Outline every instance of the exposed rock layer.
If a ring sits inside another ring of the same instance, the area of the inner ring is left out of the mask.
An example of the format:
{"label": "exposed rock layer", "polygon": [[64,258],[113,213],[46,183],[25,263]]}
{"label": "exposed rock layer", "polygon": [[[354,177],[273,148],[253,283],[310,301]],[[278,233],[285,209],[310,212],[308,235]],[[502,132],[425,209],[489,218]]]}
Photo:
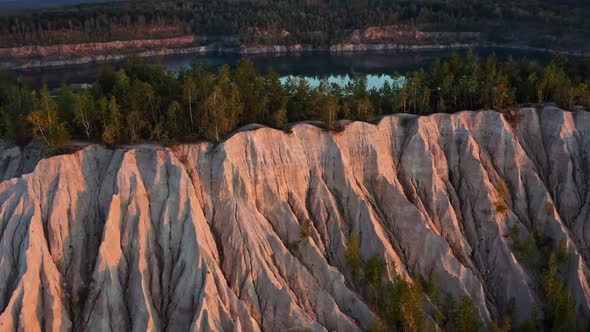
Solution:
{"label": "exposed rock layer", "polygon": [[[386,117],[377,125],[353,122],[343,132],[331,134],[308,124],[297,125],[290,134],[267,128],[237,133],[221,144],[186,145],[172,148],[110,150],[97,146],[40,161],[32,173],[23,175],[14,170],[0,175],[0,179],[17,176],[0,184],[0,330],[165,330],[282,331],[294,328],[347,331],[366,329],[375,317],[351,284],[345,257],[347,239],[353,231],[359,235],[363,259],[379,254],[400,274],[429,277],[436,272],[444,292],[470,295],[484,321],[501,317],[513,301],[518,319],[531,318],[535,307],[541,307],[538,273],[528,268],[513,252],[508,230],[519,226],[524,237],[537,224],[555,244],[564,238],[570,257],[566,275],[581,314],[587,314],[590,302],[587,276],[590,200],[590,112],[568,113],[548,107],[541,111],[525,109],[519,126],[510,125],[496,112],[475,112],[417,117],[402,115]],[[310,237],[301,239],[301,224],[311,221]],[[493,204],[504,200],[509,211],[499,214]],[[498,191],[504,182],[508,190],[502,198]]]}
{"label": "exposed rock layer", "polygon": [[38,163],[44,156],[42,145],[38,142],[32,142],[23,148],[13,145],[0,142],[0,182],[11,178],[20,176],[22,174],[32,172]]}

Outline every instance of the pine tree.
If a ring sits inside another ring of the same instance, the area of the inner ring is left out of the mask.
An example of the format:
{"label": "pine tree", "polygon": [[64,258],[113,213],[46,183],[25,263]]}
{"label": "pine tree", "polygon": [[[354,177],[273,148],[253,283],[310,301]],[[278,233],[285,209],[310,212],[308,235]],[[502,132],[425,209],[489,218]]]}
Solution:
{"label": "pine tree", "polygon": [[125,71],[126,70],[120,69],[115,75],[114,87],[113,88],[113,93],[117,98],[117,100],[124,100],[127,96],[129,92],[130,88],[130,80]]}
{"label": "pine tree", "polygon": [[12,142],[16,139],[16,126],[13,120],[13,118],[8,111],[4,108],[0,106],[0,139],[5,141]]}
{"label": "pine tree", "polygon": [[[395,284],[393,294],[393,301],[396,302],[398,307],[395,311],[398,311],[399,319],[402,330],[408,332],[414,332],[423,331],[425,324],[425,315],[422,306],[422,290],[419,282],[414,282],[410,283],[403,278],[399,278]],[[478,330],[470,330],[474,332]]]}
{"label": "pine tree", "polygon": [[0,124],[0,127],[4,126],[4,131],[5,139],[9,141],[21,144],[28,142],[32,136],[32,132],[29,121],[27,119],[28,115],[37,108],[37,95],[33,93],[23,82],[19,77],[14,82],[6,82],[9,84],[1,90],[4,94],[4,114],[3,118],[4,125]]}
{"label": "pine tree", "polygon": [[365,279],[367,287],[369,299],[372,303],[373,308],[378,312],[381,312],[383,309],[383,292],[384,282],[383,278],[387,271],[386,263],[381,256],[375,255],[368,261],[365,267]]}
{"label": "pine tree", "polygon": [[166,113],[166,117],[165,128],[167,132],[172,138],[180,136],[180,129],[178,125],[178,119],[181,106],[177,101],[173,101],[169,106]]}
{"label": "pine tree", "polygon": [[462,294],[459,300],[458,314],[456,326],[457,326],[457,331],[462,331],[466,332],[479,331],[482,326],[482,323],[477,310],[471,299],[467,296]]}
{"label": "pine tree", "polygon": [[265,90],[268,97],[268,108],[272,116],[275,112],[284,107],[284,96],[283,87],[280,80],[279,74],[275,71],[271,70],[265,78]]}
{"label": "pine tree", "polygon": [[346,250],[346,257],[348,265],[351,270],[352,274],[354,278],[358,278],[360,275],[363,262],[360,252],[360,242],[357,233],[353,232],[348,240]]}
{"label": "pine tree", "polygon": [[368,94],[367,87],[367,79],[365,75],[356,74],[353,79],[347,86],[347,91],[349,94],[351,99],[350,106],[351,115],[352,119],[356,120],[365,121],[369,121],[372,119],[374,110]]}
{"label": "pine tree", "polygon": [[[565,282],[560,279],[558,275],[558,269],[560,266],[557,254],[553,253],[550,256],[548,265],[542,275],[542,287],[545,300],[545,317],[546,323],[553,331],[570,331],[574,329],[576,316],[575,309],[575,303],[572,291]],[[567,264],[567,260],[562,260],[563,267]]]}
{"label": "pine tree", "polygon": [[58,114],[60,118],[66,120],[66,121],[74,118],[74,107],[76,99],[76,95],[63,83],[60,88],[59,95],[57,101],[57,106]]}
{"label": "pine tree", "polygon": [[235,87],[239,90],[239,95],[242,101],[244,109],[244,121],[241,123],[265,123],[267,116],[267,106],[268,100],[264,92],[265,85],[265,81],[259,74],[251,60],[246,59],[241,61],[236,65],[235,76]]}

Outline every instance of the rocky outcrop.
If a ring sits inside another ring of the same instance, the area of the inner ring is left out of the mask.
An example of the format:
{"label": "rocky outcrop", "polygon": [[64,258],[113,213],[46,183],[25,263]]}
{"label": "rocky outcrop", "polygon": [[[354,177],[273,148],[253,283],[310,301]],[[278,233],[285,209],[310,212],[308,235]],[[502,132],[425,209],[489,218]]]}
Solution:
{"label": "rocky outcrop", "polygon": [[[221,144],[206,143],[165,148],[149,147],[111,150],[95,145],[74,153],[41,160],[33,171],[0,183],[0,330],[164,330],[283,331],[291,329],[354,331],[368,328],[375,317],[353,285],[345,256],[347,240],[353,232],[359,235],[362,258],[383,255],[391,273],[429,278],[435,272],[445,293],[471,296],[485,322],[500,317],[513,305],[519,320],[531,318],[534,308],[541,308],[538,272],[527,267],[514,252],[508,229],[518,227],[524,236],[537,225],[555,244],[564,239],[570,257],[566,273],[580,314],[588,314],[590,299],[587,278],[590,198],[590,113],[523,109],[521,122],[509,124],[500,113],[483,111],[421,117],[399,115],[386,117],[376,125],[354,122],[338,133],[329,133],[309,124],[296,125],[290,134],[268,128],[238,132]],[[503,199],[508,209],[500,214],[493,205]],[[302,238],[301,225],[310,222],[309,236]],[[506,186],[506,194],[499,193],[498,187]]]}
{"label": "rocky outcrop", "polygon": [[266,40],[271,45],[241,44],[238,36],[230,36],[216,37],[189,35],[170,38],[156,39],[132,40],[41,46],[25,46],[9,48],[0,48],[0,69],[25,69],[43,67],[54,67],[92,63],[120,61],[131,55],[142,57],[191,54],[201,55],[214,53],[251,55],[256,54],[288,54],[319,51],[344,52],[375,51],[407,49],[428,49],[468,47],[475,45],[481,39],[479,33],[439,32],[422,32],[411,26],[372,26],[362,31],[356,29],[344,42],[331,45],[315,45],[295,43],[288,39],[290,32],[284,31],[274,33],[251,28],[248,33]]}
{"label": "rocky outcrop", "polygon": [[[551,53],[559,52],[570,56],[586,56],[588,51],[578,45],[587,45],[577,41],[578,46],[558,47],[554,40],[550,43],[556,48],[540,48],[538,43],[518,39],[499,43],[493,42],[479,32],[459,32],[421,31],[414,27],[401,25],[367,27],[362,30],[353,30],[348,37],[337,43],[321,45],[301,44],[290,39],[291,33],[287,31],[274,32],[257,29],[249,29],[247,33],[260,37],[267,44],[242,44],[238,35],[218,36],[206,36],[188,35],[170,38],[129,40],[104,42],[39,46],[25,46],[9,48],[0,48],[0,69],[19,70],[47,67],[59,67],[120,61],[130,56],[153,57],[178,55],[235,54],[244,55],[267,54],[296,54],[314,52],[346,53],[353,52],[379,52],[388,51],[462,49],[481,47]],[[320,36],[324,32],[316,31]]]}
{"label": "rocky outcrop", "polygon": [[83,56],[101,54],[108,52],[129,50],[130,49],[163,48],[187,46],[205,40],[204,38],[192,35],[171,38],[118,41],[87,43],[53,45],[49,46],[25,46],[10,48],[0,48],[0,58],[38,58]]}
{"label": "rocky outcrop", "polygon": [[44,152],[40,143],[41,142],[33,142],[21,148],[21,147],[11,144],[4,143],[0,141],[0,182],[1,182],[14,177],[18,177],[25,173],[29,173],[33,171],[37,164],[44,156]]}

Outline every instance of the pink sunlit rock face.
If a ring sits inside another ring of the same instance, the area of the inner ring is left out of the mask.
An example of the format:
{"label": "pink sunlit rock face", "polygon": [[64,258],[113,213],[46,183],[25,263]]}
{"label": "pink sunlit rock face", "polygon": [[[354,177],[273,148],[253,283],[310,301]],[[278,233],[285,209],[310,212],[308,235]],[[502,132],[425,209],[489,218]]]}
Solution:
{"label": "pink sunlit rock face", "polygon": [[[346,259],[347,238],[358,233],[363,260],[380,254],[388,264],[390,275],[438,276],[442,291],[455,295],[466,294],[473,300],[484,322],[500,318],[512,304],[519,320],[529,319],[540,304],[539,275],[517,259],[508,231],[516,225],[524,238],[535,227],[541,227],[554,244],[564,240],[569,254],[567,281],[572,288],[578,311],[589,312],[588,266],[590,222],[590,112],[571,113],[548,107],[542,110],[522,109],[519,123],[510,123],[499,113],[487,111],[440,114],[423,117],[400,115],[385,117],[376,125],[353,121],[342,132],[330,133],[309,124],[297,124],[290,133],[268,128],[238,132],[220,144],[206,143],[165,148],[152,146],[112,150],[92,145],[75,153],[42,159],[29,174],[18,148],[0,163],[0,331],[55,331],[186,331],[285,331],[291,329],[319,331],[354,331],[367,329],[376,318],[355,287]],[[310,222],[309,237],[302,237],[302,224]],[[494,204],[504,201],[508,211],[498,212]]]}

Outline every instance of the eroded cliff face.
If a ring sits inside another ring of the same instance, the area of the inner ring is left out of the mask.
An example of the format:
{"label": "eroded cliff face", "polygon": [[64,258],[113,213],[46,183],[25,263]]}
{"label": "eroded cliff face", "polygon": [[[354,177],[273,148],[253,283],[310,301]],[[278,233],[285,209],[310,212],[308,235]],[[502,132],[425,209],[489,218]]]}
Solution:
{"label": "eroded cliff face", "polygon": [[[377,125],[357,122],[348,125],[342,133],[329,133],[308,124],[295,125],[291,134],[267,128],[237,133],[221,144],[184,145],[172,148],[110,150],[97,146],[40,161],[33,172],[0,182],[0,330],[110,330],[282,331],[294,328],[347,331],[365,330],[375,318],[352,283],[345,256],[347,240],[353,231],[359,235],[362,258],[381,255],[398,274],[429,277],[436,272],[444,292],[471,296],[485,322],[502,316],[512,303],[519,319],[529,319],[540,305],[539,275],[518,259],[508,234],[511,227],[518,226],[524,236],[537,225],[555,244],[564,239],[570,256],[566,274],[581,315],[589,312],[590,294],[587,283],[590,228],[590,112],[569,113],[548,107],[541,111],[526,109],[518,126],[511,125],[497,112],[475,112],[417,117],[402,115],[386,117]],[[301,239],[301,224],[310,220],[310,237]],[[509,210],[499,214],[493,204],[502,198]],[[504,196],[497,192],[503,182],[508,190]]]}
{"label": "eroded cliff face", "polygon": [[33,142],[22,148],[11,144],[6,144],[0,141],[0,182],[7,180],[14,177],[18,177],[23,174],[32,172],[40,160],[44,157],[44,153],[42,145],[40,142]]}

